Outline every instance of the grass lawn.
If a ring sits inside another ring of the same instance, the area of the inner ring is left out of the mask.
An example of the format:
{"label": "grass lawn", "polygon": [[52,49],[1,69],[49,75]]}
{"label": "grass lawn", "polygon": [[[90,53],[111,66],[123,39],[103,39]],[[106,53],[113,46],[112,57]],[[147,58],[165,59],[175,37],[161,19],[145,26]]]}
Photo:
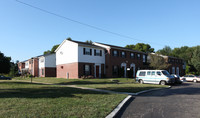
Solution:
{"label": "grass lawn", "polygon": [[120,92],[129,92],[134,93],[150,89],[159,88],[168,87],[166,86],[161,85],[147,84],[132,83],[130,84],[100,84],[84,85],[77,85],[79,86],[91,88],[95,88],[100,89],[108,90]]}
{"label": "grass lawn", "polygon": [[[84,90],[73,88],[63,87],[65,86],[53,85],[31,84],[26,82],[22,82],[13,80],[9,81],[5,81],[1,80],[0,83],[0,116],[4,118],[9,117],[21,118],[34,117],[44,117],[48,118],[57,117],[70,117],[77,118],[75,117],[99,118],[103,118],[113,110],[126,96],[126,95],[113,94],[109,94]],[[58,83],[66,81],[58,79]],[[55,81],[51,79],[46,82]]]}
{"label": "grass lawn", "polygon": [[[150,84],[143,84],[135,83],[135,80],[128,78],[113,78],[89,79],[72,79],[54,78],[33,78],[33,81],[36,82],[50,83],[57,84],[71,85],[75,85],[85,87],[101,89],[114,91],[125,92],[131,92],[133,93],[145,90],[157,88],[168,87],[166,86]],[[29,81],[30,83],[30,78],[25,79],[21,78],[14,78],[14,80],[18,80]],[[122,84],[117,84],[111,80],[120,80],[118,81]]]}
{"label": "grass lawn", "polygon": [[[50,83],[54,84],[58,84],[73,85],[78,85],[93,84],[111,84],[116,83],[111,80],[119,80],[119,82],[124,83],[134,83],[135,81],[134,79],[126,78],[109,78],[93,79],[67,79],[59,78],[51,77],[53,78],[47,77],[45,78],[33,78],[33,81],[36,82]],[[30,82],[31,80],[30,78],[26,78],[16,77],[17,78],[13,78],[13,80],[21,80]]]}

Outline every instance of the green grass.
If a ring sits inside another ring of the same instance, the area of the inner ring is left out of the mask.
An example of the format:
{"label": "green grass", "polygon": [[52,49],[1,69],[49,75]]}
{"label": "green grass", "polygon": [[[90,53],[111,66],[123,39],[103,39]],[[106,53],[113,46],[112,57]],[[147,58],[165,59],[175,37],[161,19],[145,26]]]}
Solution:
{"label": "green grass", "polygon": [[161,88],[168,87],[166,86],[159,85],[149,84],[142,84],[136,83],[133,83],[129,84],[104,84],[98,85],[100,84],[85,85],[78,85],[83,87],[94,88],[108,90],[120,92],[129,92],[134,93],[150,89]]}
{"label": "green grass", "polygon": [[[22,82],[13,80],[11,81],[0,81],[0,116],[4,118],[9,117],[21,118],[32,117],[43,117],[47,118],[62,117],[70,117],[77,118],[81,117],[94,118],[103,118],[113,110],[126,96],[126,95],[113,94],[109,94],[72,88],[57,85],[53,85],[31,84],[26,82]],[[62,81],[64,80],[59,80]]]}
{"label": "green grass", "polygon": [[[70,79],[56,78],[52,78],[48,77],[50,78],[33,78],[33,81],[36,82],[48,83],[57,84],[72,85],[78,85],[93,84],[111,84],[116,83],[111,80],[119,80],[119,82],[124,83],[134,83],[135,81],[134,79],[126,78],[109,78],[93,79]],[[21,80],[30,82],[32,80],[29,78],[24,78],[16,77],[18,78],[13,78],[13,80]]]}

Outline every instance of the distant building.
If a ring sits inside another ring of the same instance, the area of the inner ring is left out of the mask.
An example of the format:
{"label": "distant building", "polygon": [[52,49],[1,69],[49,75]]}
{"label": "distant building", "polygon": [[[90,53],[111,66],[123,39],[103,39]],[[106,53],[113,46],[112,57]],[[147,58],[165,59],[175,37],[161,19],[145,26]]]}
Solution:
{"label": "distant building", "polygon": [[56,77],[56,59],[55,54],[45,54],[47,55],[42,55],[35,57],[33,57],[25,61],[21,62],[18,63],[19,73],[22,74],[28,73],[34,76],[35,77]]}
{"label": "distant building", "polygon": [[[176,57],[161,55],[157,54],[155,55],[163,57],[166,63],[170,64],[170,66],[166,69],[170,74],[174,74],[182,76],[186,74],[185,73],[186,64],[184,60]],[[152,53],[150,54],[154,54],[156,53]]]}

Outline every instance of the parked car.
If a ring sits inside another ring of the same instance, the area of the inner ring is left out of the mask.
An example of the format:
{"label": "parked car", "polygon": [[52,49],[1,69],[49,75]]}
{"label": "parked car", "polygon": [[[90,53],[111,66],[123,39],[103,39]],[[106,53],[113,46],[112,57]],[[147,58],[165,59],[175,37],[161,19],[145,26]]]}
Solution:
{"label": "parked car", "polygon": [[136,76],[136,81],[137,81],[142,84],[144,83],[159,84],[163,85],[168,84],[173,84],[175,81],[174,77],[169,74],[168,71],[164,70],[138,70]]}
{"label": "parked car", "polygon": [[0,80],[11,80],[11,77],[6,77],[2,75],[0,75]]}
{"label": "parked car", "polygon": [[200,81],[200,77],[193,75],[186,75],[180,78],[187,80],[185,81],[194,82],[199,82]]}
{"label": "parked car", "polygon": [[180,76],[175,74],[171,74],[175,79],[175,84],[182,84],[183,81],[180,80]]}

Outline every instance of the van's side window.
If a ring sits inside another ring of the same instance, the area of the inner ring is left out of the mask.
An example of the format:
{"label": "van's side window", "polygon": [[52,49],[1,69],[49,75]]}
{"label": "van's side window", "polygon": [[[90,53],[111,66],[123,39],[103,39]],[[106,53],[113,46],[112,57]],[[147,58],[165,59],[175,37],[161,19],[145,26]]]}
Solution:
{"label": "van's side window", "polygon": [[151,71],[149,71],[148,70],[147,75],[151,75]]}
{"label": "van's side window", "polygon": [[157,71],[157,75],[161,75],[161,72],[159,71]]}
{"label": "van's side window", "polygon": [[145,76],[146,74],[146,72],[141,72],[140,71],[139,76]]}
{"label": "van's side window", "polygon": [[152,75],[155,75],[155,71],[152,71]]}

